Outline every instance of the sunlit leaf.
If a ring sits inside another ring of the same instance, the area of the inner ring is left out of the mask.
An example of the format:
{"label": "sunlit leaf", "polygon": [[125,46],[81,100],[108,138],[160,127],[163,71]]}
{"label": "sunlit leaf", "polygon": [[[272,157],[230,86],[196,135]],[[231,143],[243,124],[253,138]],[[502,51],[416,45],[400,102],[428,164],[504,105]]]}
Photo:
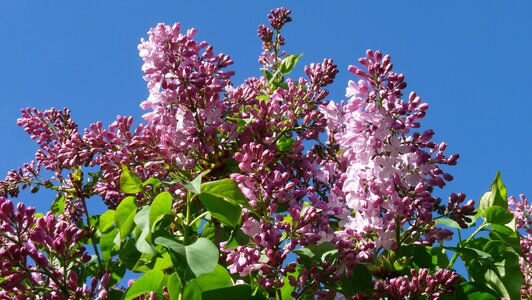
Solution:
{"label": "sunlit leaf", "polygon": [[153,201],[150,207],[149,218],[149,228],[153,233],[154,228],[154,224],[159,220],[166,214],[171,214],[172,200],[172,196],[169,192],[165,191],[157,195]]}
{"label": "sunlit leaf", "polygon": [[135,198],[131,196],[122,200],[116,209],[116,212],[114,217],[114,221],[119,230],[121,239],[124,239],[133,230],[134,226],[134,218],[136,214],[137,207],[135,203]]}
{"label": "sunlit leaf", "polygon": [[157,293],[162,294],[162,287],[161,285],[163,281],[164,277],[164,273],[161,271],[149,271],[136,280],[128,289],[125,295],[125,300],[130,300],[143,295],[143,294],[148,293],[152,291],[159,292]]}
{"label": "sunlit leaf", "polygon": [[121,191],[127,194],[135,194],[142,191],[142,182],[139,176],[133,172],[130,171],[126,166],[122,164],[121,166],[120,185]]}

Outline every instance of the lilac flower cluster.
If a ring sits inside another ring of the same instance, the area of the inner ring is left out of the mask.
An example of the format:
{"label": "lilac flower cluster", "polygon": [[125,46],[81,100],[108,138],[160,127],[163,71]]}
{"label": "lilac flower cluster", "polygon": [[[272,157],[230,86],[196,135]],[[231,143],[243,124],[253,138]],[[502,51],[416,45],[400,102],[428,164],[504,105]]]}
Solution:
{"label": "lilac flower cluster", "polygon": [[423,299],[430,299],[432,300],[443,299],[445,295],[450,295],[455,289],[460,280],[458,274],[452,271],[443,269],[437,271],[433,274],[429,274],[429,270],[423,268],[418,270],[412,269],[411,272],[411,279],[407,276],[396,277],[385,281],[377,281],[376,283],[375,290],[379,292],[383,298],[390,299],[415,299],[423,295]]}
{"label": "lilac flower cluster", "polygon": [[[150,92],[149,98],[141,104],[141,108],[153,110],[143,116],[148,123],[133,128],[133,118],[118,116],[116,121],[106,128],[99,122],[93,124],[81,135],[68,110],[60,111],[53,109],[42,112],[36,109],[25,109],[18,123],[41,146],[36,155],[36,167],[11,172],[5,180],[0,183],[0,192],[5,195],[18,195],[18,188],[32,183],[31,176],[37,176],[39,165],[54,171],[61,187],[68,188],[68,184],[64,182],[62,170],[82,166],[100,167],[102,174],[91,193],[99,193],[110,208],[115,208],[124,196],[119,186],[120,165],[125,164],[144,179],[152,176],[163,178],[171,171],[192,170],[197,163],[208,169],[218,160],[224,146],[232,137],[235,127],[222,119],[226,108],[220,99],[220,95],[233,73],[222,70],[233,62],[224,54],[214,55],[212,47],[205,42],[197,43],[193,38],[196,32],[193,28],[185,34],[179,33],[179,23],[172,27],[160,24],[149,32],[150,39],[139,44],[140,55],[145,61],[143,68]],[[164,164],[173,166],[171,170],[163,168]],[[172,189],[180,194],[178,187]]]}
{"label": "lilac flower cluster", "polygon": [[258,35],[263,43],[263,51],[258,60],[263,67],[267,69],[276,69],[279,67],[283,53],[280,53],[280,47],[285,44],[285,39],[281,34],[281,30],[284,25],[292,21],[292,18],[290,17],[291,11],[284,8],[278,8],[269,12],[268,16],[269,22],[275,31],[275,36],[273,31],[265,25],[258,26]]}
{"label": "lilac flower cluster", "polygon": [[[328,119],[328,131],[332,138],[332,143],[337,143],[342,152],[340,158],[346,167],[343,177],[342,193],[337,195],[333,192],[332,197],[345,196],[346,206],[353,212],[344,219],[345,233],[340,233],[340,238],[347,238],[355,232],[357,240],[363,236],[375,242],[375,246],[387,249],[395,249],[401,241],[399,235],[403,229],[413,238],[412,242],[432,244],[436,240],[447,239],[451,233],[446,230],[441,230],[434,226],[433,211],[441,210],[438,199],[432,195],[433,188],[445,186],[445,182],[454,178],[442,170],[441,165],[455,165],[459,155],[445,156],[446,143],[437,144],[431,141],[434,133],[431,129],[420,133],[411,131],[420,127],[420,121],[425,115],[428,107],[415,92],[411,93],[406,101],[401,99],[406,83],[403,75],[393,72],[390,56],[368,50],[365,57],[358,60],[364,69],[350,65],[349,70],[362,79],[357,83],[350,81],[345,94],[350,99],[340,107],[332,102],[322,108]],[[463,224],[466,217],[474,214],[473,200],[461,205],[462,197],[452,196],[453,204],[445,214]]]}
{"label": "lilac flower cluster", "polygon": [[[320,133],[325,132],[326,120],[318,109],[329,92],[322,88],[331,83],[338,71],[332,60],[326,59],[322,63],[304,67],[309,80],[300,78],[297,82],[288,78],[284,87],[273,87],[264,76],[259,79],[251,78],[245,81],[241,86],[228,88],[226,102],[232,106],[231,111],[235,119],[250,120],[249,123],[242,124],[235,139],[238,146],[234,159],[238,164],[239,172],[231,175],[249,201],[250,207],[244,209],[242,230],[251,238],[249,245],[226,250],[222,244],[222,251],[230,253],[225,257],[231,272],[246,276],[253,271],[259,271],[259,283],[266,287],[281,287],[284,283],[282,277],[286,275],[287,268],[283,266],[289,252],[294,250],[297,245],[313,244],[331,237],[331,229],[327,226],[328,216],[321,216],[313,206],[304,206],[305,201],[320,202],[316,190],[312,184],[313,176],[312,170],[316,168],[316,154],[304,154],[305,142],[311,140],[317,141]],[[277,52],[281,42],[272,40],[273,31],[263,24],[258,31],[259,38],[263,40],[264,53],[276,53],[272,55],[280,62]],[[280,28],[290,21],[290,10],[278,9],[270,12],[269,19],[279,39]],[[265,68],[271,68],[275,73],[276,64],[260,60]],[[260,253],[264,254],[264,259],[259,261]],[[281,209],[287,214],[277,212]]]}
{"label": "lilac flower cluster", "polygon": [[226,55],[222,54],[214,55],[212,46],[204,42],[199,43],[194,40],[196,29],[188,30],[186,34],[180,34],[180,24],[170,26],[159,24],[156,28],[150,29],[148,41],[143,40],[139,46],[140,55],[144,62],[143,68],[150,92],[149,98],[140,104],[143,109],[152,109],[144,117],[147,122],[154,125],[157,133],[161,140],[161,145],[167,158],[186,169],[193,169],[197,162],[210,161],[215,161],[211,153],[218,153],[225,140],[217,140],[218,135],[227,135],[235,129],[221,119],[226,106],[220,101],[220,95],[233,73],[222,70],[234,62]]}
{"label": "lilac flower cluster", "polygon": [[109,274],[103,276],[98,287],[98,278],[93,278],[90,287],[78,280],[84,264],[90,261],[91,257],[80,244],[85,237],[84,232],[72,224],[59,220],[51,213],[35,219],[35,209],[20,203],[15,207],[12,201],[0,197],[0,254],[0,288],[0,299],[26,299],[27,295],[32,294],[43,299],[91,299],[98,296],[105,297],[106,292],[104,287],[109,279]]}
{"label": "lilac flower cluster", "polygon": [[519,200],[512,196],[508,198],[509,209],[514,215],[516,227],[517,230],[524,231],[521,235],[520,244],[524,257],[520,257],[520,267],[524,278],[524,282],[521,290],[521,294],[524,299],[532,294],[532,204],[529,203],[525,195],[521,194]]}
{"label": "lilac flower cluster", "polygon": [[[36,154],[35,161],[25,165],[22,169],[10,171],[4,181],[0,181],[0,195],[7,196],[17,196],[20,188],[30,187],[35,190],[42,186],[49,188],[53,188],[67,200],[66,205],[71,208],[71,216],[66,219],[78,220],[84,212],[80,204],[81,198],[89,198],[93,193],[100,194],[109,207],[115,207],[123,197],[119,184],[120,172],[120,164],[126,164],[139,173],[143,177],[159,174],[162,170],[160,166],[164,163],[155,133],[152,128],[140,125],[132,133],[133,118],[118,116],[116,121],[107,128],[103,128],[101,122],[94,123],[81,135],[78,131],[77,126],[70,116],[70,111],[66,109],[61,111],[52,108],[43,112],[36,109],[24,109],[22,117],[17,121],[31,137],[36,140],[40,147]],[[67,176],[64,171],[78,168],[81,166],[101,167],[102,176],[95,184],[94,190],[81,190],[80,179],[72,180],[72,174]],[[55,176],[50,180],[41,181],[39,176],[41,166],[54,172]],[[145,161],[151,162],[144,167]]]}

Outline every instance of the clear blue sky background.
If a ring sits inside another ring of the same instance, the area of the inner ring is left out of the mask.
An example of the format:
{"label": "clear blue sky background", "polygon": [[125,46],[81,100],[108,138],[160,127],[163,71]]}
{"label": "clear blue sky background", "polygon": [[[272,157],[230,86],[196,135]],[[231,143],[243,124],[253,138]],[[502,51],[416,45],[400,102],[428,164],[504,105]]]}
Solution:
{"label": "clear blue sky background", "polygon": [[[343,100],[347,81],[356,78],[346,70],[368,48],[379,49],[392,55],[396,71],[405,73],[409,91],[414,88],[431,106],[423,126],[436,130],[435,140],[449,142],[449,153],[460,153],[459,165],[449,170],[456,178],[441,195],[446,195],[452,191],[468,193],[468,198],[478,199],[488,187],[499,168],[511,194],[528,193],[531,198],[532,142],[532,97],[529,90],[532,86],[532,1],[238,1],[46,1],[0,0],[0,55],[2,59],[0,81],[0,175],[32,159],[36,146],[16,124],[21,107],[56,108],[70,107],[81,129],[98,120],[111,123],[117,114],[134,116],[139,121],[142,113],[138,105],[148,94],[141,70],[142,61],[138,56],[137,45],[148,30],[159,22],[172,23],[181,22],[183,28],[199,28],[198,38],[210,42],[216,49],[230,55],[236,63],[231,68],[236,71],[235,84],[247,77],[259,75],[257,58],[260,53],[260,42],[256,36],[257,26],[265,22],[270,9],[281,6],[292,9],[294,22],[286,26],[285,35],[289,53],[305,53],[298,67],[330,57],[334,58],[341,71],[331,89],[331,99]],[[52,199],[38,199],[42,211]]]}

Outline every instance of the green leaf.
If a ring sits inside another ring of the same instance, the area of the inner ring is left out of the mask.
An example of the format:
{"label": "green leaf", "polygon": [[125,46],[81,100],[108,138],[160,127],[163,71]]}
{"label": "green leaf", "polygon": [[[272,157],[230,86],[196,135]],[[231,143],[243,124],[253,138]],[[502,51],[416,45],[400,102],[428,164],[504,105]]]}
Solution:
{"label": "green leaf", "polygon": [[172,196],[169,192],[165,191],[157,195],[153,201],[150,208],[149,217],[149,228],[153,233],[154,228],[154,224],[162,218],[166,214],[171,214],[172,200]]}
{"label": "green leaf", "polygon": [[178,299],[179,294],[181,286],[181,284],[178,277],[176,273],[172,273],[169,278],[168,281],[167,286],[168,292],[170,299]]}
{"label": "green leaf", "polygon": [[491,242],[498,241],[500,241],[507,246],[508,246],[512,248],[517,252],[515,253],[522,254],[522,250],[520,246],[520,238],[518,232],[513,232],[513,230],[511,234],[506,234],[507,232],[508,231],[504,232],[500,230],[494,230],[490,232],[490,234]]}
{"label": "green leaf", "polygon": [[124,295],[124,292],[120,290],[115,289],[111,289],[109,292],[108,296],[107,296],[109,300],[122,300]]}
{"label": "green leaf", "polygon": [[405,256],[400,258],[398,258],[393,264],[393,270],[397,271],[401,271],[405,269],[408,265],[408,261]]}
{"label": "green leaf", "polygon": [[506,187],[502,181],[499,171],[497,174],[491,186],[491,190],[483,195],[480,201],[479,206],[479,210],[484,211],[488,208],[494,206],[498,206],[507,209],[508,207]]}
{"label": "green leaf", "polygon": [[219,254],[218,248],[209,240],[205,238],[198,238],[193,244],[185,246],[186,254],[186,258],[188,265],[196,277],[205,274],[212,272],[218,264]]}
{"label": "green leaf", "polygon": [[280,152],[286,152],[291,149],[292,145],[294,144],[295,140],[291,138],[284,135],[277,140],[276,144]]}
{"label": "green leaf", "polygon": [[430,251],[432,258],[432,265],[436,267],[436,266],[440,268],[446,268],[449,264],[449,259],[447,255],[446,250],[442,247],[431,247]]}
{"label": "green leaf", "polygon": [[184,295],[183,299],[192,300],[202,300],[202,296],[203,292],[210,290],[232,286],[232,280],[228,272],[223,266],[217,265],[213,272],[199,276],[199,277],[192,280],[185,286],[184,291]]}
{"label": "green leaf", "polygon": [[465,282],[460,284],[452,297],[447,296],[442,299],[454,299],[459,300],[463,299],[482,300],[497,300],[499,299],[494,291],[483,285],[473,282]]}
{"label": "green leaf", "polygon": [[290,73],[297,63],[300,57],[304,55],[302,54],[298,55],[288,55],[282,59],[280,67],[280,71],[282,74],[286,74]]}
{"label": "green leaf", "polygon": [[51,208],[52,213],[56,216],[57,216],[63,213],[64,212],[65,204],[65,200],[64,196],[58,196],[53,202]]}
{"label": "green leaf", "polygon": [[202,189],[201,190],[202,186],[201,184],[203,176],[209,171],[206,170],[201,173],[195,178],[190,182],[183,180],[181,182],[186,189],[195,194],[197,194],[201,193]]}
{"label": "green leaf", "polygon": [[364,265],[358,264],[353,268],[353,275],[350,277],[345,277],[344,275],[340,282],[340,286],[343,292],[347,296],[352,296],[361,291],[367,293],[372,291],[373,285],[372,279],[372,275]]}
{"label": "green leaf", "polygon": [[102,214],[99,218],[99,229],[101,233],[105,233],[109,232],[115,228],[114,225],[115,210],[107,210],[106,212]]}
{"label": "green leaf", "polygon": [[141,256],[141,254],[137,249],[135,245],[135,241],[132,239],[128,239],[124,245],[121,248],[118,254],[119,256],[120,261],[125,265],[127,269],[131,270],[134,268]]}
{"label": "green leaf", "polygon": [[161,181],[158,178],[154,177],[150,177],[142,183],[142,187],[151,186],[153,190],[157,190],[157,188],[161,185]]}
{"label": "green leaf", "polygon": [[167,252],[165,252],[163,253],[155,259],[155,262],[152,268],[154,270],[159,270],[163,271],[168,269],[173,266],[173,262],[172,261],[169,253]]}
{"label": "green leaf", "polygon": [[116,253],[120,245],[120,242],[118,238],[117,240],[118,232],[115,227],[112,227],[112,230],[110,230],[101,234],[100,239],[100,245],[102,256],[102,258],[104,262],[108,262],[112,256]]}
{"label": "green leaf", "polygon": [[137,239],[136,244],[137,248],[140,252],[150,254],[154,254],[155,252],[152,246],[148,243],[147,239],[151,237],[150,222],[150,206],[145,206],[139,211],[138,211],[134,218],[134,222],[138,227],[141,232]]}
{"label": "green leaf", "polygon": [[164,246],[176,254],[179,260],[178,263],[182,267],[184,263],[192,274],[196,277],[212,272],[218,263],[219,253],[218,248],[209,240],[205,238],[199,238],[192,244],[185,246],[181,243],[171,238],[163,236],[155,237],[155,244]]}
{"label": "green leaf", "polygon": [[[436,219],[436,224],[439,224],[444,225],[448,227],[458,229],[462,229],[455,220],[448,218],[443,218],[439,219]],[[474,216],[468,216],[471,220],[470,222],[466,222],[468,228],[474,225],[475,225],[476,219]]]}
{"label": "green leaf", "polygon": [[515,229],[509,227],[505,225],[494,224],[490,224],[494,231],[495,231],[508,236],[512,235],[516,232]]}
{"label": "green leaf", "polygon": [[227,249],[235,248],[235,247],[247,245],[251,239],[250,236],[244,233],[241,228],[237,227],[230,232],[230,234],[227,239],[225,239],[223,235],[224,231],[222,231],[222,239],[224,240],[229,240],[226,246],[224,247]]}
{"label": "green leaf", "polygon": [[261,69],[261,71],[264,75],[267,81],[270,81],[271,80],[273,76],[271,72],[269,70],[265,69]]}
{"label": "green leaf", "polygon": [[457,222],[452,219],[448,218],[441,218],[435,220],[436,224],[441,224],[451,228],[460,229],[462,228],[460,226]]}
{"label": "green leaf", "polygon": [[122,164],[121,165],[121,169],[122,171],[120,177],[120,187],[122,191],[123,192],[127,194],[135,194],[142,191],[142,182],[139,176],[133,172],[132,172],[128,169],[126,165]]}
{"label": "green leaf", "polygon": [[204,291],[202,294],[202,300],[232,300],[236,299],[243,300],[248,300],[252,298],[252,293],[253,291],[251,286],[246,284],[242,284],[240,285],[236,285],[228,287],[220,288],[209,290]]}
{"label": "green leaf", "polygon": [[[293,298],[291,294],[295,289],[295,287],[291,286],[289,283],[290,279],[288,278],[291,276],[295,278],[299,278],[299,275],[301,271],[301,266],[297,266],[294,272],[288,272],[283,276],[283,280],[285,284],[281,287],[281,299],[291,299]],[[259,297],[260,293],[257,293],[256,292],[255,296]],[[257,298],[252,298],[255,299]]]}
{"label": "green leaf", "polygon": [[114,217],[114,221],[119,230],[121,239],[123,239],[130,234],[134,227],[134,218],[136,214],[137,207],[135,203],[135,197],[129,196],[122,200],[116,209],[116,212]]}
{"label": "green leaf", "polygon": [[221,222],[231,227],[235,227],[240,223],[242,210],[240,205],[227,201],[223,198],[217,197],[208,193],[202,193],[198,196],[200,200],[210,213],[217,219]]}
{"label": "green leaf", "polygon": [[487,251],[490,251],[489,259],[475,259],[469,260],[466,264],[469,274],[474,282],[488,287],[496,292],[499,298],[519,299],[520,289],[523,282],[523,278],[520,270],[518,254],[511,247],[498,247],[491,243],[495,246],[488,247]]}
{"label": "green leaf", "polygon": [[495,195],[493,205],[508,208],[507,191],[505,186],[502,180],[500,175],[500,171],[498,171],[495,179],[492,185],[492,190],[491,188],[492,194],[495,190]]}
{"label": "green leaf", "polygon": [[280,76],[281,74],[281,70],[279,69],[277,70],[276,70],[270,79],[269,81],[268,79],[268,84],[273,84],[276,89],[280,83],[284,80],[284,77]]}
{"label": "green leaf", "polygon": [[163,283],[164,275],[163,271],[149,271],[135,281],[128,289],[125,295],[125,300],[130,300],[143,295],[144,294],[153,291],[161,293],[162,292],[162,288],[161,284]]}
{"label": "green leaf", "polygon": [[325,260],[328,256],[336,254],[337,250],[335,245],[329,242],[324,242],[318,245],[310,244],[303,248],[298,249],[293,252],[302,258],[304,265],[310,266],[314,262],[320,263]]}
{"label": "green leaf", "polygon": [[485,209],[484,214],[486,218],[487,222],[494,224],[504,225],[512,221],[514,217],[512,213],[506,208],[505,208],[498,206],[493,206]]}
{"label": "green leaf", "polygon": [[107,286],[113,286],[120,282],[125,274],[126,270],[126,269],[125,265],[120,263],[116,261],[111,261],[111,262],[107,264],[107,270],[110,272],[111,276]]}
{"label": "green leaf", "polygon": [[430,250],[428,247],[420,245],[407,245],[400,247],[397,253],[397,257],[405,257],[410,260],[419,268],[427,268],[432,269],[434,268],[433,261],[433,256],[430,252]]}
{"label": "green leaf", "polygon": [[241,204],[245,206],[250,206],[247,200],[236,183],[230,178],[226,178],[220,180],[203,183],[201,187],[202,192],[210,194],[214,196],[226,199],[226,200]]}
{"label": "green leaf", "polygon": [[493,202],[492,192],[491,191],[487,191],[489,192],[484,193],[479,202],[479,213],[484,211],[487,208],[492,206]]}

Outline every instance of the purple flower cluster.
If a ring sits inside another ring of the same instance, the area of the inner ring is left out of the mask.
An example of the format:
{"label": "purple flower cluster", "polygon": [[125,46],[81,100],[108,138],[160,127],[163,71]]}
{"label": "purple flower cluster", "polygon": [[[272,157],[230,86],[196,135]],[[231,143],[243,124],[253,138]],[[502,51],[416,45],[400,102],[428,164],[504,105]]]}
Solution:
{"label": "purple flower cluster", "polygon": [[452,271],[443,269],[438,270],[434,274],[430,274],[428,270],[423,268],[418,270],[412,269],[411,272],[411,279],[407,276],[396,277],[385,281],[377,281],[375,285],[375,290],[379,292],[383,298],[392,299],[415,299],[423,295],[423,299],[430,299],[432,300],[443,299],[444,295],[449,295],[455,290],[456,286],[460,281],[460,278],[458,274]]}
{"label": "purple flower cluster", "polygon": [[[307,200],[326,207],[312,183],[318,159],[314,151],[304,154],[306,141],[317,141],[320,133],[325,132],[326,122],[324,116],[318,109],[329,92],[322,88],[331,83],[338,71],[332,60],[326,59],[321,63],[304,67],[309,80],[302,78],[296,81],[287,78],[284,88],[273,86],[265,77],[248,79],[241,86],[228,88],[226,102],[231,106],[230,110],[234,119],[250,120],[240,124],[235,140],[237,147],[233,158],[238,164],[239,173],[230,174],[249,201],[249,207],[244,209],[242,230],[250,237],[250,244],[232,249],[225,249],[222,244],[222,251],[227,252],[226,260],[232,272],[245,276],[252,271],[259,271],[259,283],[266,287],[281,287],[284,283],[282,277],[286,275],[285,261],[289,253],[299,245],[313,244],[332,238],[332,232],[328,225],[328,215],[320,215],[315,206],[307,206]],[[258,31],[259,38],[263,41],[264,53],[271,53],[278,63],[280,59],[277,53],[280,40],[272,41],[273,31],[263,24]],[[269,16],[271,25],[276,31],[276,38],[280,37],[279,29],[290,20],[290,10],[278,9],[271,12]],[[275,72],[276,63],[262,64]],[[259,262],[259,253],[264,255]]]}
{"label": "purple flower cluster", "polygon": [[275,36],[273,31],[265,25],[259,26],[257,34],[263,43],[263,51],[258,60],[261,65],[266,69],[270,69],[270,70],[279,68],[282,56],[285,54],[280,52],[280,48],[285,44],[285,39],[281,34],[281,30],[284,25],[292,21],[292,18],[290,17],[291,11],[284,8],[278,8],[269,12],[268,19],[270,24],[275,31]]}
{"label": "purple flower cluster", "polygon": [[35,209],[20,203],[15,207],[12,201],[0,197],[0,257],[0,288],[0,299],[27,299],[26,296],[30,294],[40,296],[44,299],[91,299],[101,293],[105,293],[103,288],[109,279],[109,275],[102,277],[99,287],[97,278],[93,278],[91,286],[79,281],[79,272],[83,269],[83,265],[90,261],[91,257],[80,244],[85,237],[84,232],[72,224],[59,220],[51,213],[35,219]]}

